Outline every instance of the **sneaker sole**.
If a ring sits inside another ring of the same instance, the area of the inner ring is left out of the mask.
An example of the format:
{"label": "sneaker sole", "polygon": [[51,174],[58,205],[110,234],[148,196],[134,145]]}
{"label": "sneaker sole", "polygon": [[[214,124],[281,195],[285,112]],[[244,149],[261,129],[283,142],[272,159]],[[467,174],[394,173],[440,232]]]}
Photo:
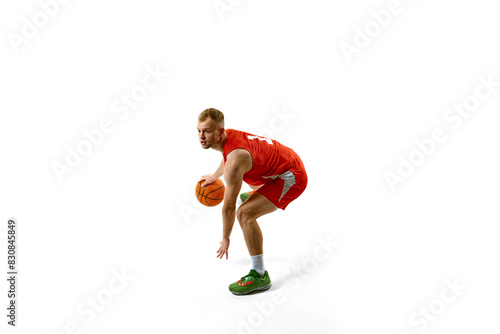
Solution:
{"label": "sneaker sole", "polygon": [[258,292],[267,290],[271,288],[272,284],[273,283],[270,283],[262,287],[256,288],[252,290],[241,292],[233,291],[229,290],[235,295],[239,295],[238,296],[242,295],[246,295],[251,294],[255,292]]}

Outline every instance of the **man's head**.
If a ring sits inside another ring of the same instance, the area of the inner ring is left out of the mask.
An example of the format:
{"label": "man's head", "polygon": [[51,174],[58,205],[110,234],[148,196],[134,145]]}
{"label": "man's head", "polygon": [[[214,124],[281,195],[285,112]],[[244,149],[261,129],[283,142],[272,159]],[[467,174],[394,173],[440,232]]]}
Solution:
{"label": "man's head", "polygon": [[199,140],[202,148],[206,149],[210,148],[215,145],[222,148],[222,144],[223,136],[225,132],[224,125],[224,116],[222,112],[218,110],[213,108],[208,108],[199,114],[197,127]]}

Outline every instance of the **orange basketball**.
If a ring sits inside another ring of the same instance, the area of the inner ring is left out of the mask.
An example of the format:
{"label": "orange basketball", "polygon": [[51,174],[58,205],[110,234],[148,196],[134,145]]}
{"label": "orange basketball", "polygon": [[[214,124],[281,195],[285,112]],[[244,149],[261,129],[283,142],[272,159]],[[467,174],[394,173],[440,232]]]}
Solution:
{"label": "orange basketball", "polygon": [[221,203],[224,198],[225,189],[224,184],[219,178],[217,180],[203,188],[200,186],[206,181],[201,181],[197,183],[196,188],[196,196],[199,202],[204,205],[210,207],[215,206]]}

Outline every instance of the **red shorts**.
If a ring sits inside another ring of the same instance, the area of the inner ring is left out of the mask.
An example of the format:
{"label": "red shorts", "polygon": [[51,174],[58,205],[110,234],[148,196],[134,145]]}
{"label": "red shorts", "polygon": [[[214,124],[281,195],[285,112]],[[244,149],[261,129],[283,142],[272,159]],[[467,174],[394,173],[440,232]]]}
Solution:
{"label": "red shorts", "polygon": [[300,196],[306,188],[308,179],[304,166],[301,162],[298,166],[294,167],[288,171],[279,175],[272,176],[272,181],[266,183],[256,191],[264,196],[273,203],[274,206],[283,210],[288,206],[288,204]]}

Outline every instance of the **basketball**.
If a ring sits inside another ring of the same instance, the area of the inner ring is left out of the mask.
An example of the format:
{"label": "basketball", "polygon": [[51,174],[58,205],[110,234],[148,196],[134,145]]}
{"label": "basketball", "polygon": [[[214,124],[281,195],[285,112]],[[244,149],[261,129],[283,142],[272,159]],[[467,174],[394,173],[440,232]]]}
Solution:
{"label": "basketball", "polygon": [[215,206],[219,204],[223,201],[225,190],[224,184],[219,178],[217,180],[203,188],[200,186],[206,181],[201,181],[197,183],[196,188],[196,196],[199,202],[204,205],[210,207]]}

